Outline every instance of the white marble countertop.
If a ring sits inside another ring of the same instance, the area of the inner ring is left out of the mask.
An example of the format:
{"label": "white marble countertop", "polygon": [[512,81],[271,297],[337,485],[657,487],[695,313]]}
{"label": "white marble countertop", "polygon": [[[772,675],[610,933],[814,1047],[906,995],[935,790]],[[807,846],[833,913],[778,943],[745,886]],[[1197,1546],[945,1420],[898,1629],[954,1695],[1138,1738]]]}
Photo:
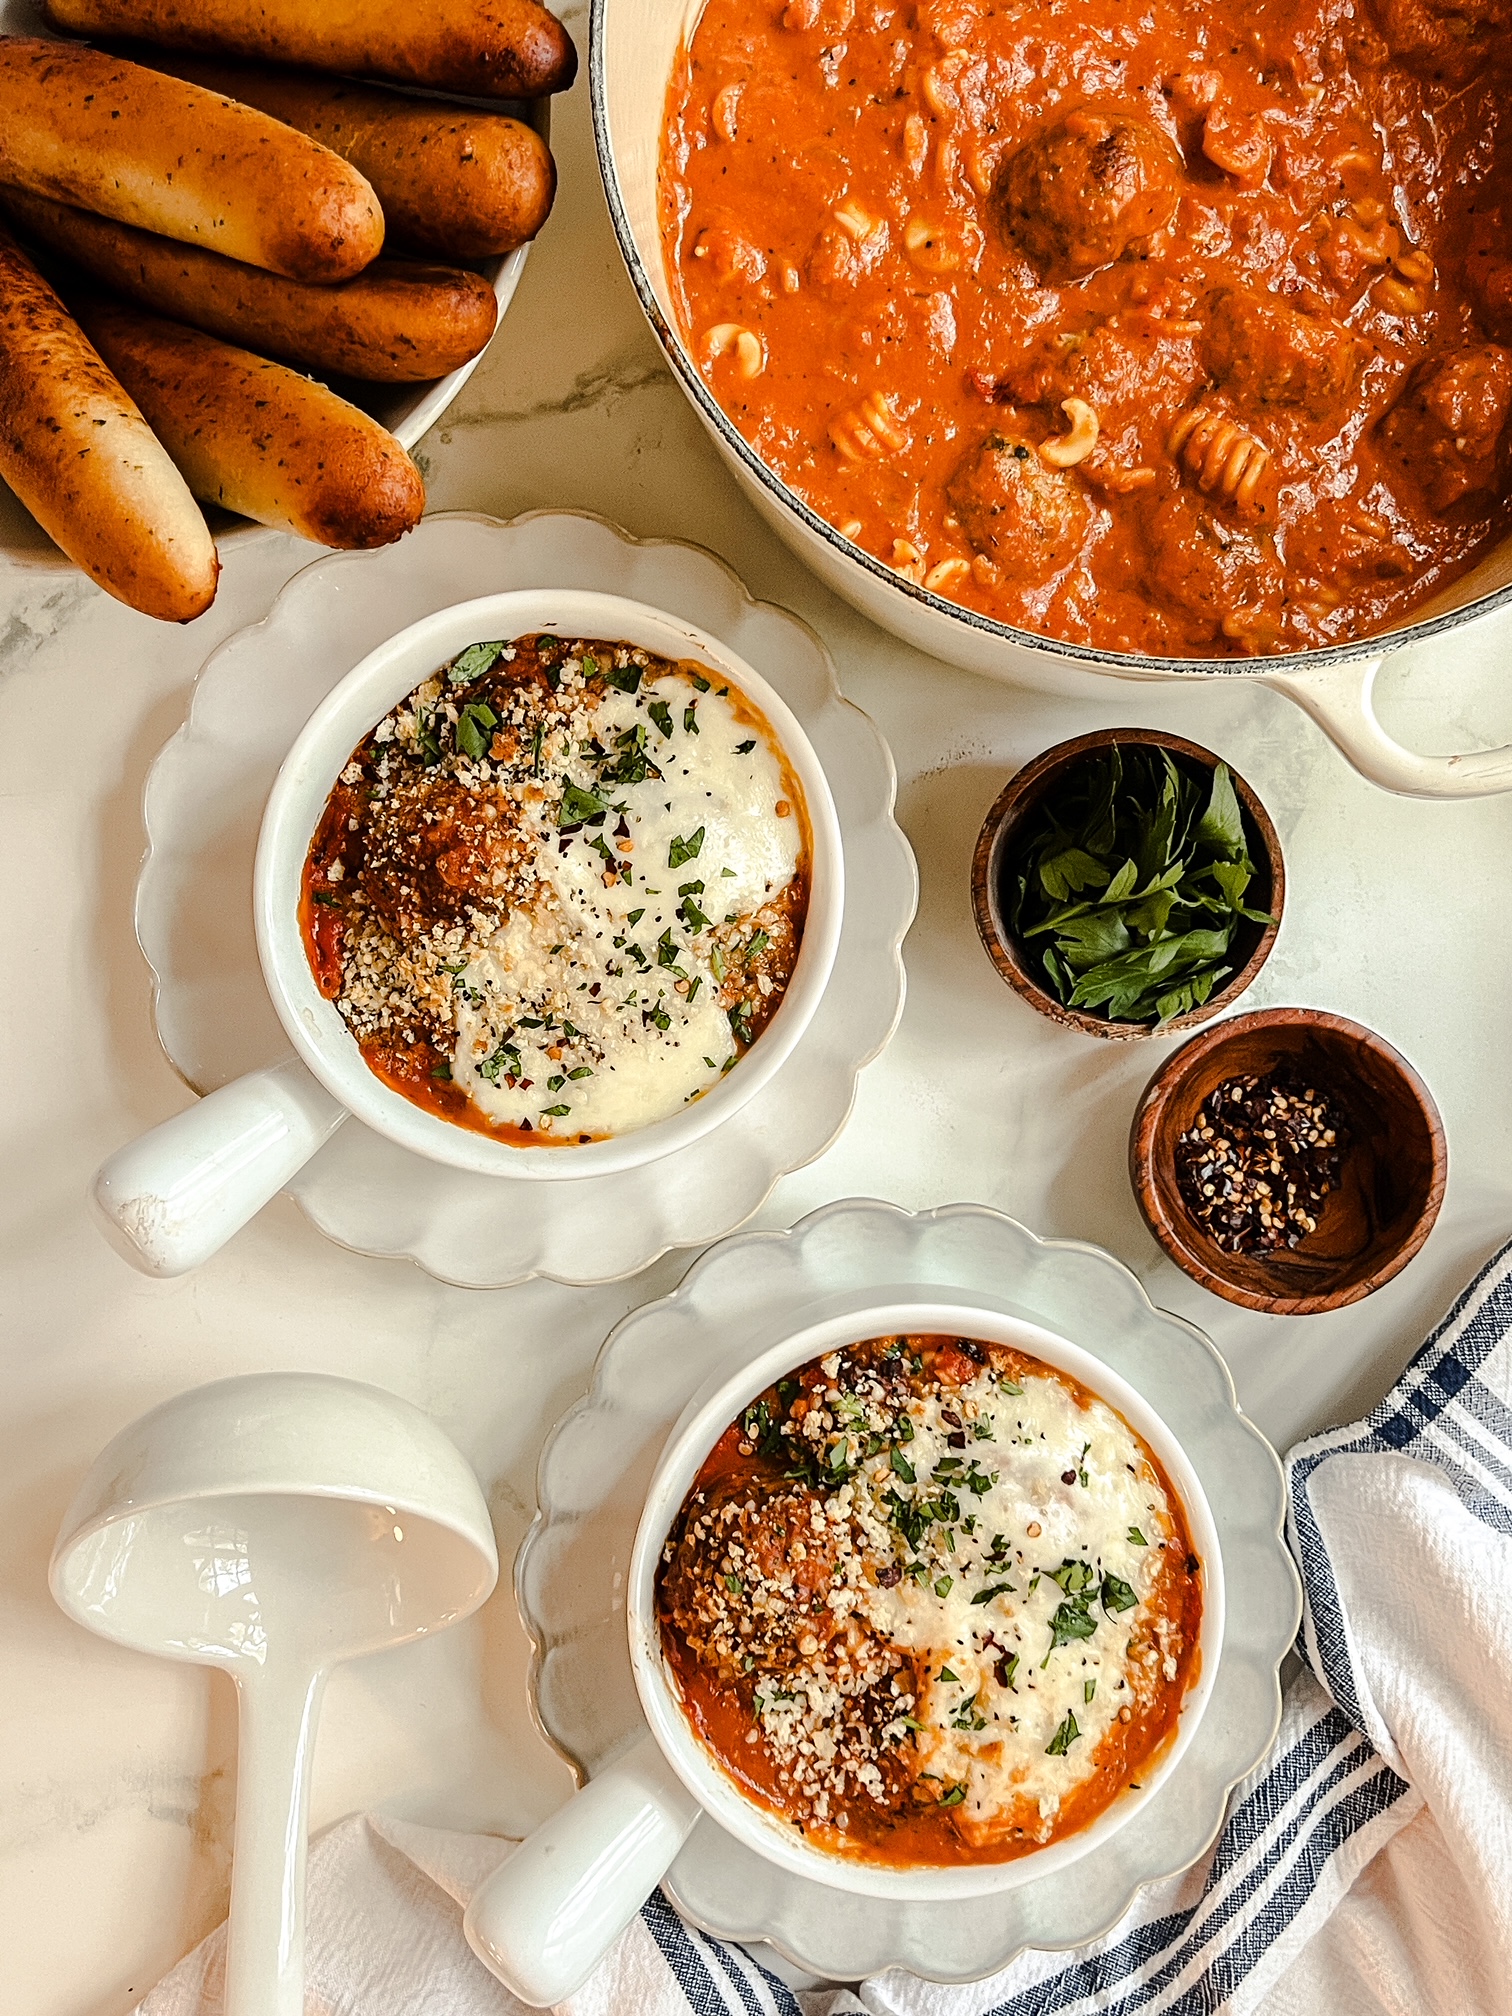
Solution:
{"label": "white marble countertop", "polygon": [[[816,585],[747,508],[660,360],[622,272],[598,187],[583,85],[555,112],[562,195],[505,326],[458,406],[421,447],[433,505],[512,514],[555,505],[597,510],[636,533],[694,540],[724,555],[755,594],[797,609],[829,642],[848,693],[878,721],[898,756],[900,816],[920,859],[923,899],[906,951],[911,995],[889,1053],[866,1072],[849,1130],[819,1162],[781,1183],[759,1220],[777,1225],[846,1194],[878,1194],[912,1207],[970,1198],[1006,1209],[1040,1232],[1098,1241],[1136,1269],[1157,1302],[1198,1322],[1227,1355],[1244,1406],[1279,1445],[1378,1398],[1441,1308],[1512,1225],[1512,938],[1506,924],[1512,797],[1443,806],[1389,798],[1361,781],[1286,700],[1258,687],[1109,685],[1100,701],[1072,703],[951,673],[878,632]],[[225,1910],[234,1786],[235,1703],[229,1682],[110,1648],[63,1619],[46,1592],[46,1560],[62,1511],[93,1454],[127,1420],[185,1386],[239,1371],[300,1366],[374,1379],[429,1408],[479,1469],[507,1559],[531,1518],[537,1453],[547,1427],[584,1388],[598,1343],[623,1311],[675,1282],[687,1255],[614,1288],[469,1291],[331,1247],[281,1198],[197,1276],[168,1284],[140,1278],[107,1248],[86,1211],[87,1181],[105,1154],[188,1100],[158,1046],[131,920],[145,770],[183,716],[195,670],[217,641],[258,616],[312,550],[272,534],[232,554],[215,608],[185,631],[151,625],[70,574],[0,571],[0,838],[5,860],[3,1304],[0,1367],[0,2013],[10,2016],[100,2016],[127,2009]],[[1125,1137],[1136,1096],[1170,1043],[1107,1044],[1053,1028],[1016,999],[990,969],[971,927],[966,871],[982,813],[1012,768],[1052,742],[1102,724],[1174,728],[1226,753],[1265,798],[1286,848],[1290,889],[1279,945],[1246,1004],[1309,1003],[1356,1015],[1406,1050],[1438,1096],[1451,1140],[1448,1202],[1423,1254],[1386,1290],[1354,1309],[1302,1322],[1248,1314],[1207,1296],[1165,1261],[1141,1224],[1125,1175]],[[437,1822],[521,1831],[566,1795],[570,1776],[530,1722],[525,1647],[507,1578],[478,1620],[437,1640],[339,1671],[326,1701],[314,1774],[315,1823],[371,1803]],[[1386,718],[1415,747],[1437,751],[1512,737],[1508,627],[1463,633],[1383,676]]]}

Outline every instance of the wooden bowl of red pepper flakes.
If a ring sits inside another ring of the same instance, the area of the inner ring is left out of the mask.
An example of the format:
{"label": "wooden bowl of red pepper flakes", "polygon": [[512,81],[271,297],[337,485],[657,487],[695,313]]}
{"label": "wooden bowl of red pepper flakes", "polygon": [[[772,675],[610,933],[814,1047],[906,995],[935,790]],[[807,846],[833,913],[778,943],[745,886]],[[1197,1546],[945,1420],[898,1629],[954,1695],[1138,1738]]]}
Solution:
{"label": "wooden bowl of red pepper flakes", "polygon": [[1134,1117],[1130,1138],[1130,1176],[1143,1216],[1163,1250],[1197,1283],[1227,1301],[1268,1313],[1308,1315],[1358,1302],[1395,1277],[1422,1247],[1439,1213],[1448,1172],[1444,1126],[1431,1093],[1412,1066],[1382,1037],[1343,1016],[1302,1008],[1277,1008],[1224,1020],[1185,1043],[1149,1081]]}

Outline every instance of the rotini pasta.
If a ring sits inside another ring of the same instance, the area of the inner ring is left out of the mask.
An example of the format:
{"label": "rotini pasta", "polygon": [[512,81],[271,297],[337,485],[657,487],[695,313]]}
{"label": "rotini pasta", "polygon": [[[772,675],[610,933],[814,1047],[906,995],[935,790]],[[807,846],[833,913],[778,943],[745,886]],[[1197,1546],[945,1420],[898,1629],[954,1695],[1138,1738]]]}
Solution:
{"label": "rotini pasta", "polygon": [[1217,495],[1244,515],[1259,515],[1264,508],[1260,490],[1272,461],[1268,450],[1223,410],[1196,406],[1180,415],[1167,438],[1167,451],[1178,460],[1205,493]]}

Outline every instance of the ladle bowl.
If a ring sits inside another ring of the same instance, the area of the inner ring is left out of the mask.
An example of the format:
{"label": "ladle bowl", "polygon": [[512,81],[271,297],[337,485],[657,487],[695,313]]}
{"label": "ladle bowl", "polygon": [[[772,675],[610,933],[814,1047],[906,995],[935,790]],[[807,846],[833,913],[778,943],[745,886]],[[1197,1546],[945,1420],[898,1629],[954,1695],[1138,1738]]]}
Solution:
{"label": "ladle bowl", "polygon": [[242,1376],[197,1388],[162,1405],[123,1430],[97,1458],[65,1515],[49,1568],[52,1592],[64,1611],[98,1634],[136,1650],[221,1668],[236,1682],[239,1704],[238,1790],[224,2016],[303,2016],[303,1922],[310,1768],[320,1699],[331,1668],[340,1661],[421,1638],[471,1614],[496,1586],[499,1557],[477,1477],[447,1436],[416,1407],[372,1386],[323,1375],[291,1373]]}

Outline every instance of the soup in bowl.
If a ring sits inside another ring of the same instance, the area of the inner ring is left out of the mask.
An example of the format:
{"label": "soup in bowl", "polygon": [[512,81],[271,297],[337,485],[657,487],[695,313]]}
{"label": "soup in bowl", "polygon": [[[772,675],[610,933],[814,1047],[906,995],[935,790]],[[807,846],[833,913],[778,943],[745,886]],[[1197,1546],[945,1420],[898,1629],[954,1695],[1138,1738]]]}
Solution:
{"label": "soup in bowl", "polygon": [[944,1298],[885,1302],[812,1324],[697,1393],[667,1439],[646,1493],[623,1587],[631,1667],[649,1732],[538,1830],[472,1899],[466,1929],[477,1952],[526,2001],[560,2001],[588,1972],[664,1874],[696,1823],[714,1824],[772,1864],[838,1891],[917,1904],[991,1896],[1066,1869],[1132,1824],[1176,1772],[1212,1695],[1224,1634],[1224,1569],[1212,1515],[1193,1465],[1153,1407],[1094,1354],[1026,1320]]}

